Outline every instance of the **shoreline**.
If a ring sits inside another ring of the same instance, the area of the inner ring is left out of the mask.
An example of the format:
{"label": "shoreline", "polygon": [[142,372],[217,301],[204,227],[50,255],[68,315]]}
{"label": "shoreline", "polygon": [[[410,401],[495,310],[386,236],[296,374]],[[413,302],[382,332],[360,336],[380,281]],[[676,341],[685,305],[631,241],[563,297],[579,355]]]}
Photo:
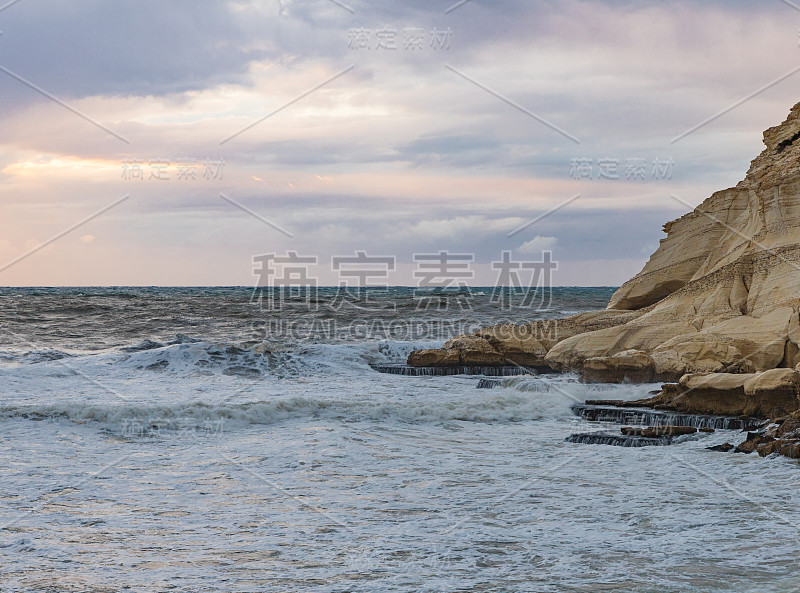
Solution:
{"label": "shoreline", "polygon": [[[718,392],[703,390],[696,386],[690,387],[695,397],[677,405],[666,397],[664,393],[686,396],[686,391],[680,392],[681,384],[664,384],[660,391],[651,392],[652,397],[636,400],[589,400],[570,406],[577,417],[594,422],[606,422],[622,426],[619,435],[606,432],[572,434],[566,441],[575,443],[616,445],[626,447],[672,444],[672,437],[698,432],[713,432],[717,430],[739,430],[748,436],[738,444],[727,443],[708,448],[709,450],[750,454],[756,451],[762,458],[775,454],[800,461],[800,409],[780,416],[759,416],[751,414],[730,414],[730,408],[716,409],[707,401],[698,408],[698,402],[706,398],[718,396]],[[470,376],[478,378],[476,389],[493,389],[502,387],[501,377],[535,376],[561,374],[557,372],[539,373],[535,369],[518,366],[432,367],[417,367],[399,364],[371,365],[373,370],[380,373],[412,377],[427,377]],[[742,375],[734,376],[736,385],[754,379],[762,382],[764,372],[751,377]],[[695,379],[719,379],[719,374],[709,374]],[[683,432],[678,429],[690,427],[691,432]],[[603,383],[595,381],[584,381],[588,383]],[[645,443],[637,443],[637,438]]]}
{"label": "shoreline", "polygon": [[658,394],[635,402],[640,406],[682,413],[771,419],[761,432],[749,434],[745,448],[767,455],[777,453],[800,459],[800,297],[800,193],[796,164],[800,157],[800,106],[798,102],[784,122],[763,132],[764,150],[752,162],[744,179],[732,188],[717,191],[689,213],[664,225],[665,236],[642,270],[613,293],[604,310],[581,313],[553,321],[495,325],[448,340],[442,348],[412,351],[406,362],[411,368],[501,367],[512,366],[578,373],[583,381],[595,383],[664,383]]}

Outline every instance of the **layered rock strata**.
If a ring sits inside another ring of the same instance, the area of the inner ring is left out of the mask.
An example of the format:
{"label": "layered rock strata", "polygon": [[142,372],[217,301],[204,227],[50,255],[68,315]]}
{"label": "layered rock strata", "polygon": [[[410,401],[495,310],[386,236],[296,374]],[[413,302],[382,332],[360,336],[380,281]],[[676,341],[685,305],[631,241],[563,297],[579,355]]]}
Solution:
{"label": "layered rock strata", "polygon": [[714,415],[760,419],[784,417],[800,409],[800,372],[794,369],[774,369],[760,373],[746,374],[719,373],[683,375],[678,383],[663,385],[660,393],[650,398],[633,401],[593,401],[586,404],[614,405],[620,407],[645,407],[687,414]]}

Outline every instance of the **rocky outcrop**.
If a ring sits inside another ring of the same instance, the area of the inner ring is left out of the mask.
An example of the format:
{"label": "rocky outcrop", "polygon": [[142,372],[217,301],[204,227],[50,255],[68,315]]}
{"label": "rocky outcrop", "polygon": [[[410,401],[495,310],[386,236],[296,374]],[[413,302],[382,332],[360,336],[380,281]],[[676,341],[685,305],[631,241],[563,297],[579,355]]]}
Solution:
{"label": "rocky outcrop", "polygon": [[642,271],[624,284],[612,297],[608,306],[612,309],[638,309],[655,303],[670,295],[693,280],[725,233],[725,225],[731,225],[748,207],[748,192],[738,187],[715,193],[696,210],[677,220],[665,224],[663,228],[668,237],[661,240],[658,250],[652,255]]}
{"label": "rocky outcrop", "polygon": [[[784,123],[763,133],[766,149],[752,162],[745,179],[733,188],[715,193],[690,213],[663,226],[667,234],[640,273],[620,287],[612,297],[606,311],[587,313],[558,321],[556,333],[544,339],[539,335],[542,322],[520,326],[499,326],[450,340],[443,349],[412,353],[408,364],[423,365],[465,364],[507,364],[511,362],[580,373],[587,381],[679,381],[684,376],[712,373],[751,374],[778,368],[793,369],[800,361],[800,186],[800,107],[798,103]],[[528,328],[515,338],[506,336],[508,327]],[[729,394],[733,400],[743,394],[741,385]]]}
{"label": "rocky outcrop", "polygon": [[756,452],[763,457],[776,454],[795,459],[800,459],[800,410],[791,415],[779,418],[756,431],[748,433],[747,439],[732,450],[738,453],[748,453]]}
{"label": "rocky outcrop", "polygon": [[652,398],[624,403],[629,406],[642,406],[688,414],[709,414],[735,417],[770,418],[783,417],[800,409],[800,372],[794,369],[775,369],[764,372],[748,374],[716,373],[684,375],[677,384],[664,384],[659,394]]}
{"label": "rocky outcrop", "polygon": [[638,383],[646,383],[653,380],[654,362],[652,358],[644,352],[636,350],[629,350],[609,356],[588,358],[584,361],[582,378],[588,382],[619,383],[623,382]]}
{"label": "rocky outcrop", "polygon": [[549,368],[545,358],[549,350],[561,340],[584,333],[618,326],[643,314],[643,311],[597,311],[579,314],[565,319],[541,320],[526,324],[504,324],[482,329],[474,333],[450,339],[441,349],[427,349],[412,352],[407,361],[409,365],[419,367],[429,366],[438,367],[477,365],[490,366],[501,366],[514,365]]}

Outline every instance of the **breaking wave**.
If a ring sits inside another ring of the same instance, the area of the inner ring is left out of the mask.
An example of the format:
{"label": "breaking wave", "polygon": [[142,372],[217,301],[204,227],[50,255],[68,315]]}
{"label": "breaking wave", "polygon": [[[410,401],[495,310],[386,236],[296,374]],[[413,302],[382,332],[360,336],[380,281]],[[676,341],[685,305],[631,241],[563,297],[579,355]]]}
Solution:
{"label": "breaking wave", "polygon": [[201,402],[157,405],[147,404],[90,404],[77,402],[30,405],[0,406],[0,417],[4,420],[18,419],[39,420],[67,420],[76,424],[97,423],[110,430],[136,434],[148,434],[159,430],[204,429],[229,430],[254,425],[267,425],[294,419],[322,418],[352,421],[393,421],[409,423],[425,423],[449,421],[484,422],[514,422],[569,415],[570,401],[556,392],[534,395],[502,390],[491,392],[477,392],[457,399],[444,397],[399,401],[375,398],[310,397],[306,396],[278,397],[270,400],[241,403],[210,404]]}

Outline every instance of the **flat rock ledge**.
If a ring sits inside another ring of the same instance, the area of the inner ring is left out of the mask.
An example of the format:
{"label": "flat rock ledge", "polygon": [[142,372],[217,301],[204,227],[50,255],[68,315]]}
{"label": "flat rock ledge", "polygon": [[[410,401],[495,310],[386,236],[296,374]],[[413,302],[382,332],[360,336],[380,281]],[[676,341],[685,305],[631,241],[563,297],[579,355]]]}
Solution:
{"label": "flat rock ledge", "polygon": [[[762,456],[779,455],[800,460],[800,373],[793,369],[774,369],[763,373],[741,374],[716,373],[684,375],[677,384],[665,384],[657,396],[636,401],[596,400],[574,408],[577,414],[591,420],[626,421],[650,418],[644,407],[656,410],[653,414],[664,414],[665,418],[680,419],[697,422],[702,418],[719,419],[705,425],[715,428],[740,428],[747,432],[747,438],[737,446],[728,443],[714,447],[714,450],[747,453],[757,452]],[[720,416],[701,416],[711,414]]]}
{"label": "flat rock ledge", "polygon": [[667,446],[673,444],[673,437],[668,435],[664,435],[652,437],[646,437],[639,435],[631,435],[619,434],[606,431],[597,431],[599,432],[581,433],[577,433],[569,436],[565,442],[581,444],[608,445],[622,447],[630,447]]}
{"label": "flat rock ledge", "polygon": [[482,365],[435,367],[417,367],[400,364],[382,364],[380,365],[371,365],[373,370],[381,373],[408,376],[443,376],[464,375],[498,377],[505,377],[527,375],[536,375],[541,370],[534,367],[512,366],[490,366]]}
{"label": "flat rock ledge", "polygon": [[[567,438],[566,442],[585,444],[595,444],[628,447],[663,446],[671,445],[676,437],[694,434],[698,432],[697,428],[689,426],[661,425],[650,427],[622,427],[619,434],[604,431],[574,434]],[[713,432],[713,429],[702,429],[702,432]]]}
{"label": "flat rock ledge", "polygon": [[691,427],[702,431],[717,430],[755,430],[765,423],[763,419],[749,419],[712,415],[686,414],[669,411],[654,410],[642,407],[627,407],[631,402],[597,401],[589,401],[582,405],[577,404],[572,406],[573,413],[587,421],[596,422],[605,422],[628,425],[656,427],[667,426]]}
{"label": "flat rock ledge", "polygon": [[643,407],[689,414],[697,414],[749,418],[775,418],[784,417],[800,410],[800,371],[793,369],[775,369],[759,373],[743,374],[720,373],[686,374],[676,383],[669,383],[662,385],[661,391],[653,397],[634,401],[591,401],[586,403],[597,405],[613,405],[621,407]]}

